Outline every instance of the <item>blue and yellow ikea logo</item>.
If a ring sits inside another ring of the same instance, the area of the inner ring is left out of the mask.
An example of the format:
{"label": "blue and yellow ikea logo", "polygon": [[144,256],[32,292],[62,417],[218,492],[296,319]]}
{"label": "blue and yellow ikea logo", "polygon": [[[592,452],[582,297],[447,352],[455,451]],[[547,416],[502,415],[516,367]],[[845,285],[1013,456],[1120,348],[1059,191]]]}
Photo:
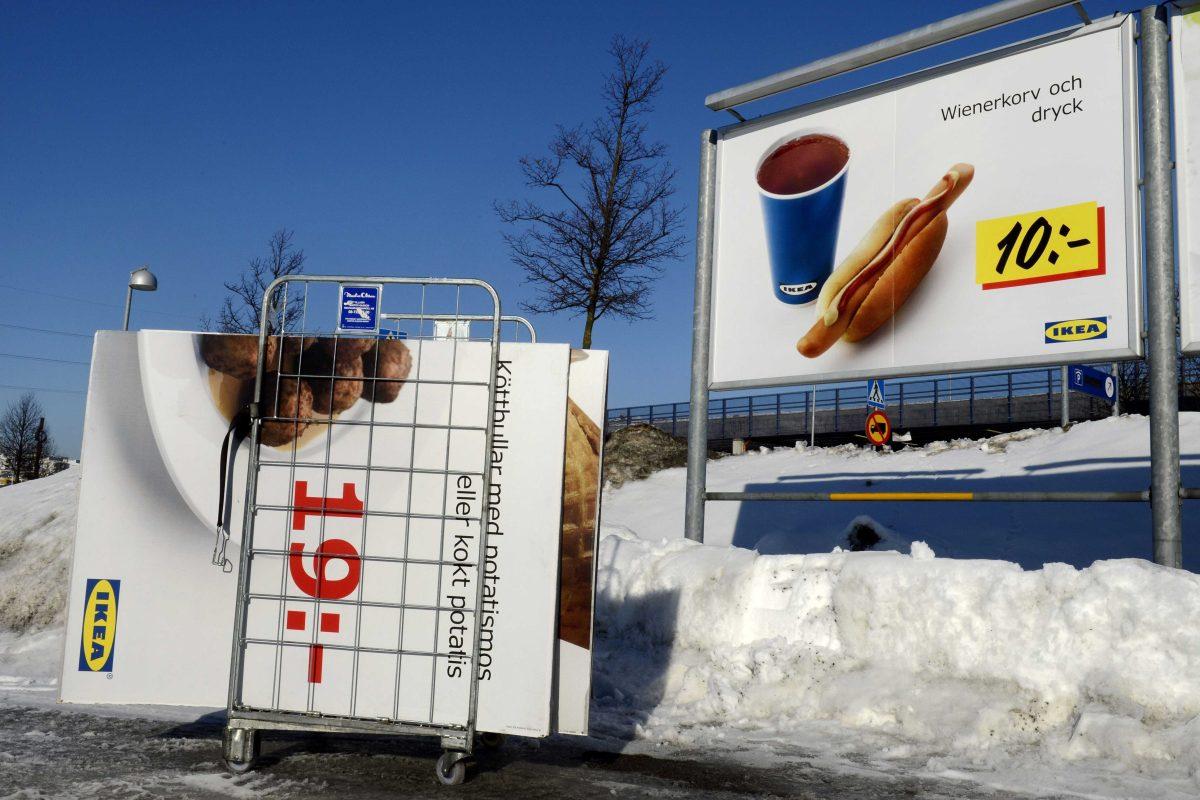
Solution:
{"label": "blue and yellow ikea logo", "polygon": [[1108,323],[1106,318],[1082,318],[1045,323],[1044,333],[1045,337],[1045,343],[1058,343],[1107,338]]}
{"label": "blue and yellow ikea logo", "polygon": [[79,670],[93,672],[112,672],[116,633],[120,580],[100,579],[88,579],[86,583],[84,610],[79,661]]}

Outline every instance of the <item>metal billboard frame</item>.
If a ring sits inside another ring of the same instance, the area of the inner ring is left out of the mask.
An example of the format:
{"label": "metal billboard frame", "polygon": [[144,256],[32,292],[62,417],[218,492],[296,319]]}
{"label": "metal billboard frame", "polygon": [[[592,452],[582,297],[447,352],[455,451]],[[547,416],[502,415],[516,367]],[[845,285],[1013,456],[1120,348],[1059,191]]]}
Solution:
{"label": "metal billboard frame", "polygon": [[[1177,368],[1179,352],[1174,338],[1177,311],[1174,298],[1174,222],[1171,192],[1171,115],[1167,16],[1164,5],[1142,8],[1138,29],[1130,41],[1140,40],[1140,72],[1134,62],[1139,54],[1122,42],[1123,76],[1133,84],[1127,86],[1126,124],[1130,125],[1125,168],[1134,170],[1127,185],[1143,187],[1140,205],[1136,189],[1127,189],[1130,212],[1135,216],[1129,248],[1130,309],[1134,327],[1148,327],[1145,354],[1151,366],[1151,483],[1150,492],[1078,493],[1038,493],[1038,501],[1151,501],[1155,562],[1181,567],[1181,499],[1190,496],[1180,483]],[[740,492],[706,492],[708,401],[712,389],[787,384],[778,380],[714,384],[710,383],[713,297],[713,265],[718,141],[730,133],[837,105],[1009,55],[1126,24],[1134,15],[1119,15],[1100,21],[1073,26],[748,121],[732,109],[737,105],[989,29],[1048,10],[1078,3],[1041,0],[1008,0],[710,96],[706,103],[712,110],[728,110],[739,120],[738,124],[704,131],[701,138],[690,407],[703,413],[689,413],[685,537],[702,542],[706,501],[782,500],[803,498]],[[1136,267],[1144,245],[1146,313],[1139,315],[1141,270]],[[806,382],[819,383],[863,377],[856,373],[804,378]],[[1132,347],[1103,358],[1137,358],[1140,348]],[[988,366],[1027,366],[1030,362],[1024,359],[1010,363],[988,362]],[[1137,104],[1131,99],[1137,89],[1141,102],[1139,125]],[[939,499],[892,495],[893,500]],[[1144,230],[1138,231],[1136,216],[1140,209]],[[1139,166],[1136,150],[1139,137],[1142,151]],[[903,375],[909,371],[895,371],[883,377]],[[1019,499],[976,496],[972,499]]]}

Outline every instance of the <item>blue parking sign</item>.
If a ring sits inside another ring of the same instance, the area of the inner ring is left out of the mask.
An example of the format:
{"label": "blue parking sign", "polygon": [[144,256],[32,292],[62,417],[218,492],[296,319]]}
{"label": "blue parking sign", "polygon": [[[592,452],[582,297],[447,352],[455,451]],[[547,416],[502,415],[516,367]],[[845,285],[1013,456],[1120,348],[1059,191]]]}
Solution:
{"label": "blue parking sign", "polygon": [[379,333],[379,308],[382,286],[378,284],[363,285],[359,284],[339,284],[339,311],[337,332],[342,333]]}
{"label": "blue parking sign", "polygon": [[1068,386],[1069,390],[1088,394],[1111,403],[1116,402],[1116,379],[1108,373],[1085,365],[1071,365],[1068,369]]}

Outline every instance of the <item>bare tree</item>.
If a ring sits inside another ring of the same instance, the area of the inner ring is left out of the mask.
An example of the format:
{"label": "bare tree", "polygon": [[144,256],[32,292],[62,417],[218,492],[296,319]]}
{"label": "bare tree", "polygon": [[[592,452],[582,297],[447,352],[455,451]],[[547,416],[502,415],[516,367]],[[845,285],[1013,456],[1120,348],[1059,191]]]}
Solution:
{"label": "bare tree", "polygon": [[538,296],[524,308],[537,313],[573,312],[584,316],[582,347],[591,347],[594,322],[608,314],[633,321],[651,317],[650,291],[665,262],[679,258],[686,240],[679,234],[682,211],[671,206],[675,172],[667,160],[664,144],[646,140],[646,118],[661,87],[667,69],[661,62],[648,60],[649,43],[616,37],[608,50],[617,63],[602,87],[603,111],[589,126],[559,128],[550,143],[548,156],[522,158],[519,162],[527,187],[550,190],[555,204],[548,206],[526,201],[495,204],[500,220],[521,230],[504,236],[514,262],[524,270],[527,281],[537,285]]}
{"label": "bare tree", "polygon": [[26,393],[8,406],[0,420],[0,454],[13,474],[14,483],[18,483],[24,478],[36,478],[40,476],[39,457],[47,457],[51,455],[53,443],[44,427],[44,411],[33,393]]}
{"label": "bare tree", "polygon": [[[1119,387],[1119,397],[1122,410],[1134,413],[1149,413],[1149,365],[1145,358],[1122,362],[1118,365]],[[1181,355],[1179,359],[1178,384],[1180,406],[1182,410],[1196,410],[1200,405],[1200,357]]]}
{"label": "bare tree", "polygon": [[[270,237],[268,257],[252,257],[238,281],[223,283],[228,293],[214,325],[210,319],[202,320],[206,328],[214,327],[221,332],[258,333],[264,293],[275,278],[298,274],[304,270],[305,253],[292,245],[294,232],[281,228]],[[273,331],[281,326],[285,330],[293,330],[303,314],[302,302],[297,296],[285,297],[286,292],[279,292],[272,300],[272,307],[267,326]]]}

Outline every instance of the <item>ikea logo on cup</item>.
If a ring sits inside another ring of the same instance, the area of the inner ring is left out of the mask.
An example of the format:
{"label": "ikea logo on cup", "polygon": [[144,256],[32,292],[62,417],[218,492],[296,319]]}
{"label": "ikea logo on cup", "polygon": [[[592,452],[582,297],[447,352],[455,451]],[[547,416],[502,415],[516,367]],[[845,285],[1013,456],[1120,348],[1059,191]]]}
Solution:
{"label": "ikea logo on cup", "polygon": [[785,294],[792,296],[799,296],[809,294],[819,286],[819,282],[810,282],[796,285],[782,284],[779,285],[779,290]]}
{"label": "ikea logo on cup", "polygon": [[100,579],[88,579],[86,583],[84,609],[79,658],[79,671],[112,673],[113,656],[115,643],[120,580]]}
{"label": "ikea logo on cup", "polygon": [[1107,338],[1107,318],[1081,318],[1054,322],[1047,322],[1044,329],[1045,343],[1054,343],[1071,342],[1095,339]]}

